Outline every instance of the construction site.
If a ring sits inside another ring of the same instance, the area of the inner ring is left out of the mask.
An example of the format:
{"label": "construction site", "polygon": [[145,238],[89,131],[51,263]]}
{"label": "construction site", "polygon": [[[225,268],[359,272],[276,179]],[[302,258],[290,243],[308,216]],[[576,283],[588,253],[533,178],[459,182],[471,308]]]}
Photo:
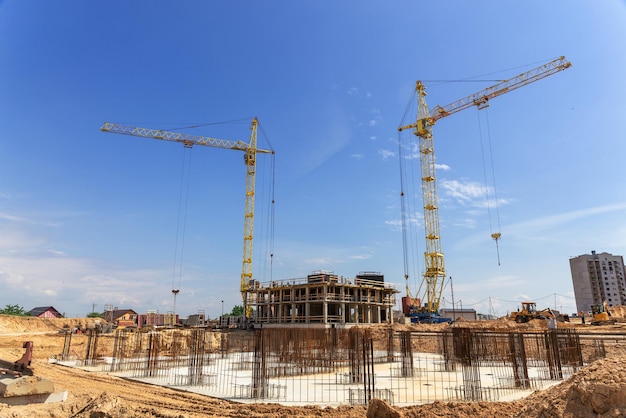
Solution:
{"label": "construction site", "polygon": [[[314,271],[305,278],[264,280],[252,276],[257,154],[274,155],[274,150],[257,148],[257,119],[252,120],[249,143],[106,123],[100,131],[182,143],[187,148],[197,145],[224,148],[245,153],[246,192],[240,289],[245,320],[236,328],[214,329],[203,326],[183,328],[175,324],[138,330],[133,327],[113,329],[97,320],[85,320],[83,335],[75,335],[69,322],[46,327],[48,341],[27,326],[16,335],[29,338],[22,347],[27,350],[20,359],[1,363],[4,376],[0,389],[0,417],[36,416],[162,416],[183,410],[178,416],[429,416],[427,404],[448,416],[516,416],[526,411],[545,412],[552,408],[562,412],[578,407],[583,416],[626,413],[626,372],[621,368],[602,390],[601,402],[592,388],[586,396],[571,396],[565,405],[556,405],[563,394],[555,392],[546,405],[530,406],[522,400],[541,390],[550,398],[550,388],[584,377],[590,364],[607,364],[603,377],[614,373],[612,359],[624,359],[626,343],[623,315],[616,311],[609,324],[607,311],[596,324],[570,323],[568,318],[549,310],[537,311],[535,302],[522,302],[522,310],[496,320],[480,322],[459,320],[441,315],[441,299],[447,277],[441,238],[432,127],[439,120],[473,106],[483,110],[494,98],[571,67],[564,56],[459,100],[429,111],[424,83],[416,82],[417,119],[397,129],[413,133],[419,144],[425,247],[422,280],[417,292],[411,289],[406,259],[401,312],[394,312],[401,291],[380,272],[364,271],[349,279],[328,270]],[[3,357],[18,356],[14,332],[7,324],[0,337]],[[40,349],[44,356],[36,364],[51,380],[32,372],[32,360]],[[163,398],[159,402],[141,396],[142,390]],[[403,232],[409,227],[406,207],[402,209]],[[96,393],[89,399],[84,399],[87,385]],[[83,389],[68,383],[72,379],[83,381]],[[490,233],[497,247],[501,232]],[[180,289],[173,285],[174,308]]]}

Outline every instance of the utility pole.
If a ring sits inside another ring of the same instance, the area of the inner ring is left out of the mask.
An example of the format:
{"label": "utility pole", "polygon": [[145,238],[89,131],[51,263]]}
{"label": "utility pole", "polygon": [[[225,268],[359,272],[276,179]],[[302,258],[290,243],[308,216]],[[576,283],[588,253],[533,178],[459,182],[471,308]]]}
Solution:
{"label": "utility pole", "polygon": [[449,277],[450,282],[451,292],[452,302],[453,320],[454,321],[456,320],[455,305],[454,297],[453,288],[452,276]]}

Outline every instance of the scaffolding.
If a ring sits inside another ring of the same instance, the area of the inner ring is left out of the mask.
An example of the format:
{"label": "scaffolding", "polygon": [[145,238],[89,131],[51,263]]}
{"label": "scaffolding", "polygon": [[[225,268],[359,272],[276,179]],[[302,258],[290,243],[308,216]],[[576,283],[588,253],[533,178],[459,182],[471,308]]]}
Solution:
{"label": "scaffolding", "polygon": [[255,313],[254,323],[260,325],[313,324],[336,325],[393,323],[392,311],[396,302],[395,295],[399,292],[393,284],[385,283],[383,275],[377,272],[361,272],[353,280],[341,277],[329,271],[320,270],[308,275],[306,279],[294,279],[269,282],[265,283],[253,282],[248,291],[253,294]]}

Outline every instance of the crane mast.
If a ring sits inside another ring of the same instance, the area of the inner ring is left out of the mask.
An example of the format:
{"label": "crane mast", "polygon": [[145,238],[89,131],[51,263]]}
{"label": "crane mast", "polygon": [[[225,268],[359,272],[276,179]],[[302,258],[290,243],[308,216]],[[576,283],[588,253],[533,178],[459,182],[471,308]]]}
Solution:
{"label": "crane mast", "polygon": [[425,322],[438,322],[439,307],[446,276],[444,257],[440,237],[440,221],[438,209],[438,198],[434,146],[432,128],[438,120],[476,105],[479,110],[488,106],[491,99],[571,67],[571,63],[562,56],[554,60],[473,94],[444,106],[435,106],[431,113],[426,101],[426,89],[421,81],[416,81],[417,108],[417,118],[415,122],[398,128],[398,132],[412,128],[412,133],[419,138],[420,165],[421,169],[422,200],[424,216],[425,244],[425,269],[420,291],[425,284],[424,292],[425,304],[415,309],[418,317]]}
{"label": "crane mast", "polygon": [[229,140],[171,132],[161,130],[128,126],[105,122],[100,130],[104,132],[114,133],[182,143],[186,147],[192,147],[196,145],[230,149],[244,152],[244,160],[246,167],[246,181],[243,248],[242,269],[240,281],[240,290],[246,316],[250,317],[251,309],[249,290],[253,275],[252,271],[253,253],[254,219],[255,191],[256,177],[256,157],[258,153],[274,154],[273,150],[257,149],[257,135],[258,119],[254,117],[250,128],[251,132],[249,142],[238,140]]}

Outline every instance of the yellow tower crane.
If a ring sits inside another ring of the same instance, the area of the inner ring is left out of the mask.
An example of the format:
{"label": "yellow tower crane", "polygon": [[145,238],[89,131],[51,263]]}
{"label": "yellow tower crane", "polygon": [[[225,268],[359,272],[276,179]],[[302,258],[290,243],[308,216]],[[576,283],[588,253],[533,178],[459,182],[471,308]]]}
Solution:
{"label": "yellow tower crane", "polygon": [[[479,110],[488,107],[491,99],[571,67],[571,63],[562,56],[538,67],[496,84],[483,90],[444,106],[437,106],[430,112],[426,100],[426,89],[421,81],[417,81],[416,88],[418,109],[416,122],[397,128],[401,131],[412,128],[414,133],[419,139],[422,193],[422,199],[424,214],[424,225],[426,241],[425,252],[425,270],[418,294],[425,285],[423,306],[413,306],[410,312],[412,322],[430,323],[435,322],[444,322],[444,318],[439,317],[439,307],[446,275],[443,253],[440,240],[440,229],[434,148],[432,128],[438,120],[476,105]],[[497,241],[501,236],[499,232],[491,235]],[[410,301],[415,300],[408,293],[407,295]]]}
{"label": "yellow tower crane", "polygon": [[104,132],[114,133],[162,140],[182,143],[186,147],[190,148],[196,145],[207,146],[235,150],[244,152],[244,160],[247,172],[246,181],[243,252],[243,259],[240,285],[245,315],[250,318],[252,304],[249,298],[249,290],[252,279],[253,240],[254,230],[254,216],[256,169],[256,159],[257,153],[274,154],[273,150],[257,149],[257,133],[258,119],[254,117],[250,128],[251,132],[249,142],[238,140],[228,140],[171,132],[160,130],[121,125],[113,123],[105,122],[100,130]]}

